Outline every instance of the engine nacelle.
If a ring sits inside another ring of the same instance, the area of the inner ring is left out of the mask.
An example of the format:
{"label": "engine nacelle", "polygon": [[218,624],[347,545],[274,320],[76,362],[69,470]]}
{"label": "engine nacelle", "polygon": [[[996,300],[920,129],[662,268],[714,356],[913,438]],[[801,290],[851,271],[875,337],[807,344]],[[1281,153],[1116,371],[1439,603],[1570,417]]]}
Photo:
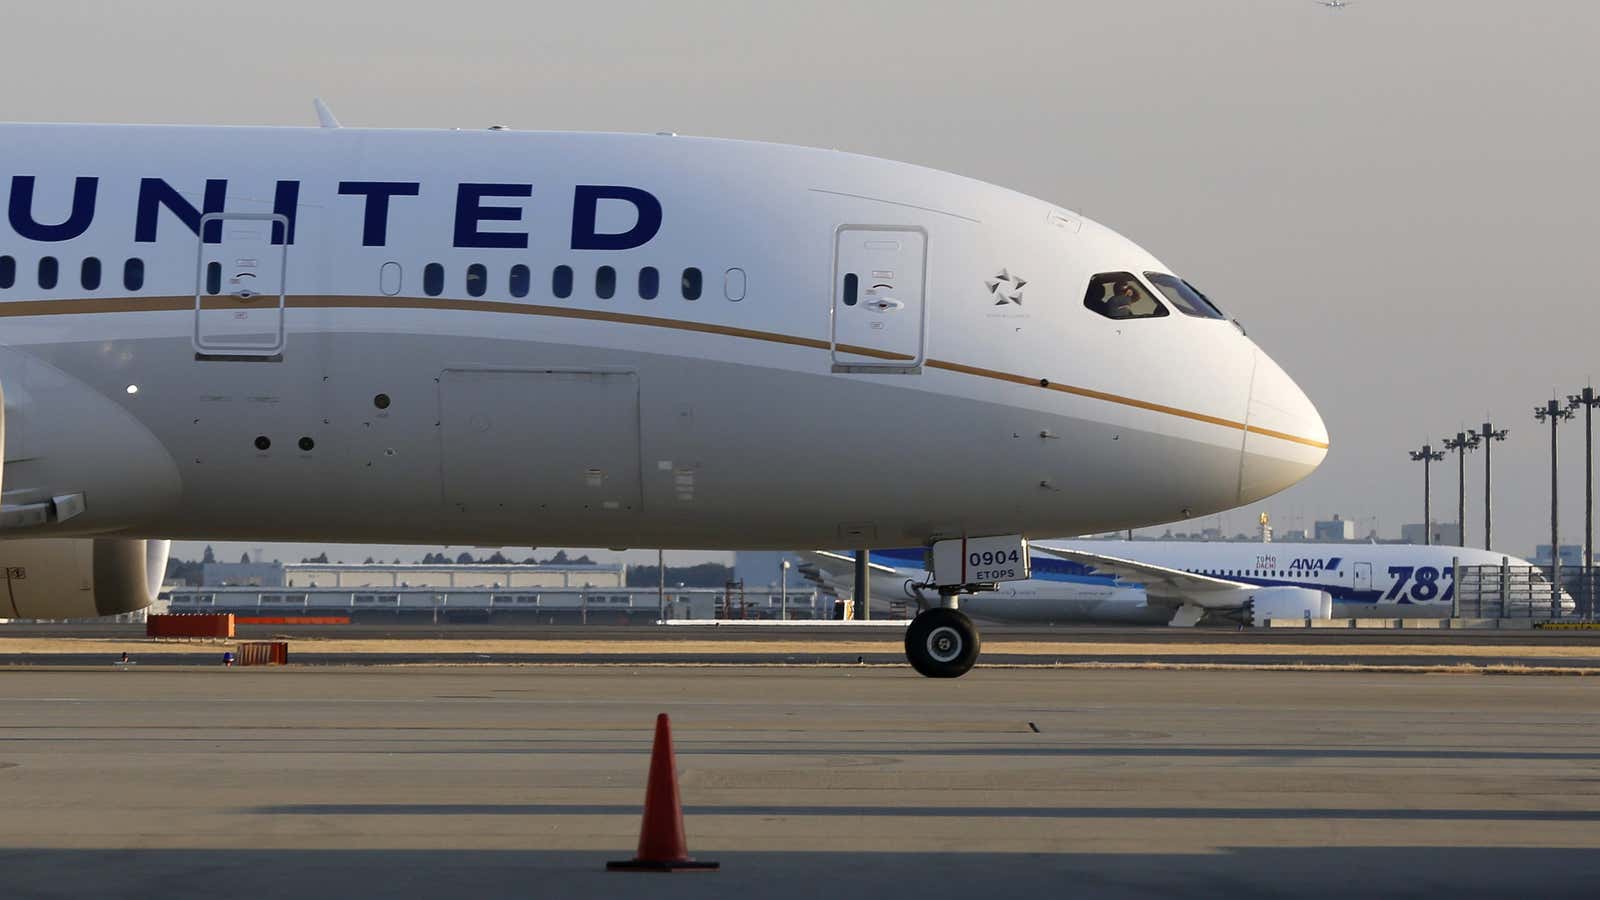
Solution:
{"label": "engine nacelle", "polygon": [[1332,617],[1332,597],[1326,592],[1309,588],[1281,586],[1260,588],[1249,591],[1245,608],[1251,626],[1260,626],[1268,619],[1279,621],[1302,621],[1308,618],[1328,619]]}
{"label": "engine nacelle", "polygon": [[116,615],[149,607],[159,593],[165,574],[171,541],[98,538],[92,539],[44,539],[0,541],[0,618],[74,619]]}

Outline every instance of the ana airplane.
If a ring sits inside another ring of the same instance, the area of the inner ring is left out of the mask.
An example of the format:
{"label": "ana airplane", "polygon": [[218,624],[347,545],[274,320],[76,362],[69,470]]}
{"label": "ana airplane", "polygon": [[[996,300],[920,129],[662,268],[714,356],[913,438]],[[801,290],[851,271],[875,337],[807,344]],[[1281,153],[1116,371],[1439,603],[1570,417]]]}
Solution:
{"label": "ana airplane", "polygon": [[[1525,560],[1474,548],[1408,545],[1086,540],[1032,544],[1031,577],[967,599],[964,608],[974,616],[1000,621],[1194,625],[1207,620],[1259,624],[1265,620],[1339,617],[1440,618],[1452,615],[1455,565],[1533,567]],[[872,588],[875,602],[909,601],[920,606],[938,596],[928,586],[924,551],[920,549],[873,551]],[[807,576],[840,594],[852,591],[850,558],[835,553],[807,552]],[[1563,591],[1561,604],[1570,611],[1574,600]],[[1534,586],[1526,592],[1537,598],[1548,593]],[[1538,584],[1549,584],[1542,576],[1532,576]]]}
{"label": "ana airplane", "polygon": [[[1206,298],[1129,239],[1057,205],[952,174],[847,153],[759,143],[653,135],[343,129],[323,108],[321,129],[0,124],[8,216],[0,234],[0,389],[5,394],[0,616],[57,618],[117,613],[146,606],[163,570],[167,538],[695,548],[908,545],[987,536],[1015,549],[1027,535],[1074,533],[1196,516],[1262,498],[1305,478],[1327,454],[1325,427],[1301,389]],[[960,675],[977,656],[978,633],[955,607],[961,591],[1015,572],[953,573],[942,606],[922,621],[909,657],[929,674]]]}

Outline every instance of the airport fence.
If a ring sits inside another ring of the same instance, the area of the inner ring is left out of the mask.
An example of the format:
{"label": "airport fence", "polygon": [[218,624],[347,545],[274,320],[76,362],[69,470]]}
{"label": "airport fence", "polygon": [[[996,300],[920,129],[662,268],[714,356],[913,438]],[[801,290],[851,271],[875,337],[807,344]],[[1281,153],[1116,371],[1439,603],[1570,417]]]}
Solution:
{"label": "airport fence", "polygon": [[[1477,618],[1596,621],[1600,603],[1600,569],[1563,566],[1554,576],[1549,566],[1516,566],[1504,563],[1497,566],[1456,566],[1452,615],[1459,618]],[[1560,584],[1560,590],[1553,589],[1553,581]]]}

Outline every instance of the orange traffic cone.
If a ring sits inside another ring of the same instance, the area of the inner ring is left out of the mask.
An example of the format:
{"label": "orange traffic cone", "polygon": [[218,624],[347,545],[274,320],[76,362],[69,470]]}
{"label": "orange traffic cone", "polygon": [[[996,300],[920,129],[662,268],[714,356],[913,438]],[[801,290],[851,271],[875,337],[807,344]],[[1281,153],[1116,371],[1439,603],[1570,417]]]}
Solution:
{"label": "orange traffic cone", "polygon": [[719,863],[693,860],[688,854],[668,716],[663,712],[657,718],[639,842],[636,858],[626,861],[607,862],[607,870],[640,871],[711,870],[719,869]]}

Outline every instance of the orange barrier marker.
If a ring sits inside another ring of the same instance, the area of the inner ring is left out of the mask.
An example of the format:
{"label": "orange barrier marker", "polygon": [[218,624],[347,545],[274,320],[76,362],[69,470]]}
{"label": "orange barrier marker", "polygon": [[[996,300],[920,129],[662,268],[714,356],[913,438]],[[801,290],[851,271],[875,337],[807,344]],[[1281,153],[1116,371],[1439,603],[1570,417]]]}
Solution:
{"label": "orange barrier marker", "polygon": [[233,614],[154,614],[147,617],[146,626],[146,636],[154,638],[200,638],[227,639],[235,636],[235,619]]}
{"label": "orange barrier marker", "polygon": [[288,642],[243,642],[238,645],[238,661],[241,666],[260,665],[286,665],[288,661]]}
{"label": "orange barrier marker", "polygon": [[693,860],[688,853],[668,716],[663,712],[657,718],[637,856],[632,860],[607,862],[607,869],[615,871],[717,870],[720,863]]}

